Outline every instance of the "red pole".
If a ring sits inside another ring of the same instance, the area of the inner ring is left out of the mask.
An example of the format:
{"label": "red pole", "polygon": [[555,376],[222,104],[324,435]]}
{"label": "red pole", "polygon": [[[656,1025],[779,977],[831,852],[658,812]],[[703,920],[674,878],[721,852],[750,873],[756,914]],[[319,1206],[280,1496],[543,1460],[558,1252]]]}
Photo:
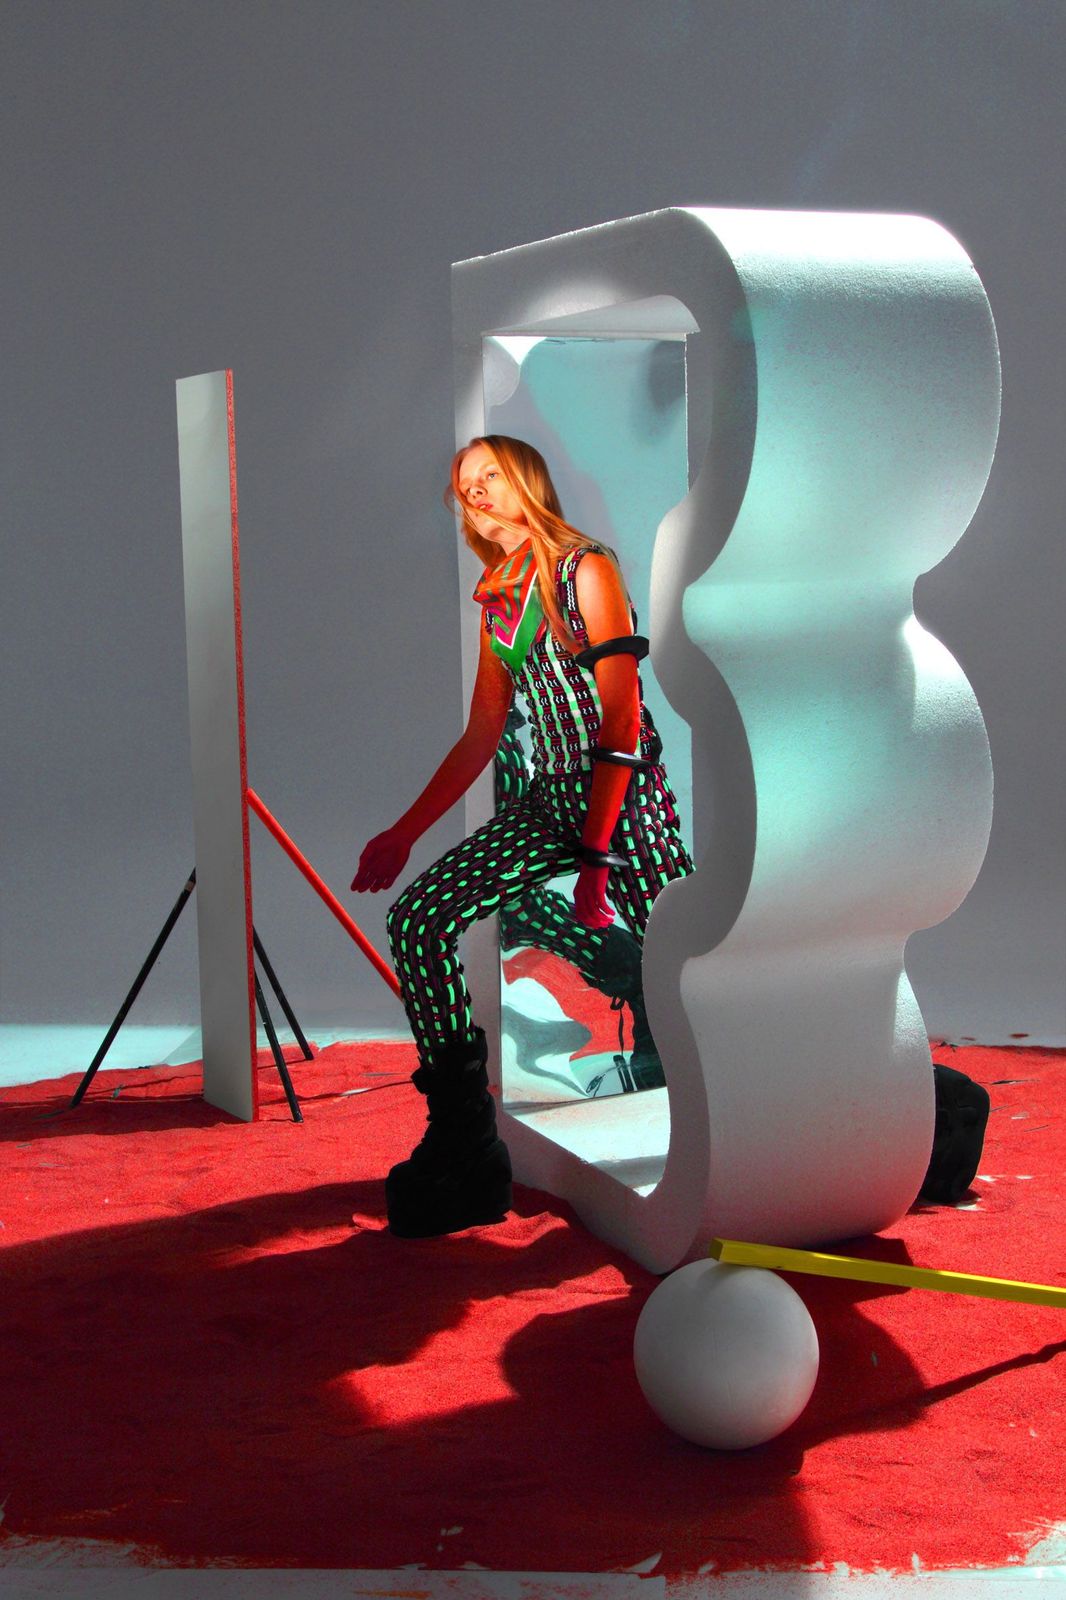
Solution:
{"label": "red pole", "polygon": [[396,995],[400,996],[400,985],[393,970],[377,951],[255,792],[249,788],[246,792],[247,802],[279,844]]}

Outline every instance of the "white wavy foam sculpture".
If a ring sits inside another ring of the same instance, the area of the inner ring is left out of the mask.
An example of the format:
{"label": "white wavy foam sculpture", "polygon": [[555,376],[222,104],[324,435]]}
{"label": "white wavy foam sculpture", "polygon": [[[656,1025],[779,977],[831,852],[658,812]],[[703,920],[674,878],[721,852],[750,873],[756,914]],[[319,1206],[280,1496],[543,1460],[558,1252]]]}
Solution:
{"label": "white wavy foam sculpture", "polygon": [[[912,614],[914,579],[945,556],[967,528],[988,479],[998,425],[999,371],[994,325],[978,274],[957,240],[935,221],[914,216],[667,208],[454,265],[458,442],[483,430],[484,335],[687,337],[691,491],[653,531],[650,660],[664,693],[692,727],[694,875],[665,889],[654,906],[644,944],[645,1001],[668,1078],[667,1089],[501,1118],[520,1179],[568,1199],[589,1227],[659,1273],[701,1254],[714,1234],[807,1247],[888,1227],[912,1204],[929,1159],[934,1113],[929,1043],[902,961],[908,935],[948,917],[972,885],[986,849],[991,813],[991,764],[980,710],[958,663]],[[477,1012],[491,1034],[499,1011],[499,957],[493,924],[480,924],[468,941],[466,968]],[[492,814],[491,768],[468,800],[470,828]],[[464,615],[464,691],[472,690],[477,630]],[[462,550],[464,601],[479,569]]]}

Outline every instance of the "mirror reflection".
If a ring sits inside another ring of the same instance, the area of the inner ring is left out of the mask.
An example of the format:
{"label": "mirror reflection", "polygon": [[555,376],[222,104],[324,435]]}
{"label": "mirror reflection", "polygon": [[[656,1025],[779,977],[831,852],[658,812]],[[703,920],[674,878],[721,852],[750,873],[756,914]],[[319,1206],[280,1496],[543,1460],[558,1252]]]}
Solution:
{"label": "mirror reflection", "polygon": [[[690,849],[691,781],[690,728],[666,701],[645,658],[639,662],[641,697],[661,742],[660,764],[632,774],[629,793],[648,802],[640,811],[670,819],[668,836],[649,834],[645,869],[623,886],[614,872],[608,890],[616,920],[607,929],[587,929],[575,917],[573,873],[522,891],[500,907],[503,1101],[511,1111],[662,1088],[665,1075],[646,1015],[641,974],[642,934],[650,906],[664,878],[679,875]],[[649,576],[655,534],[664,514],[688,492],[684,340],[499,337],[485,340],[486,432],[522,437],[545,454],[568,521],[616,553],[636,612],[635,633],[649,633]],[[494,786],[497,813],[524,795],[532,777],[529,730],[521,702],[516,695],[495,759]]]}

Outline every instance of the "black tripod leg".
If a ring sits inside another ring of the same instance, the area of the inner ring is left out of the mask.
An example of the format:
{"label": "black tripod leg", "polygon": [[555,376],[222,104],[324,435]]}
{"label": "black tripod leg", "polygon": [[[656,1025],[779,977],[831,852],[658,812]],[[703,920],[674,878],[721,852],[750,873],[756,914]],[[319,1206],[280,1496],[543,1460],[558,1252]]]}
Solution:
{"label": "black tripod leg", "polygon": [[162,929],[144,962],[134,982],[71,1101],[71,1108],[76,1107],[82,1099],[149,974],[195,885],[195,868],[187,880]]}
{"label": "black tripod leg", "polygon": [[255,952],[298,1044],[305,1060],[313,1060],[313,1053],[305,1037],[281,987],[256,930],[253,925],[253,940]]}
{"label": "black tripod leg", "polygon": [[257,1003],[277,1069],[287,1098],[294,1122],[303,1122],[302,1113],[292,1084],[258,975],[255,973],[255,993]]}

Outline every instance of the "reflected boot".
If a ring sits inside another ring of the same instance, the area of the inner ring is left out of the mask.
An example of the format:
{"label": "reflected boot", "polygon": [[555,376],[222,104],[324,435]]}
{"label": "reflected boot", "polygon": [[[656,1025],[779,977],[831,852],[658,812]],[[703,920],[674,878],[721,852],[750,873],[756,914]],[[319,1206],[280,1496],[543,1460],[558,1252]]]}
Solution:
{"label": "reflected boot", "polygon": [[664,1086],[666,1081],[663,1066],[649,1026],[642,987],[619,1002],[612,1001],[612,1006],[628,1002],[633,1013],[633,1046],[630,1064],[630,1071],[636,1089],[645,1089]]}
{"label": "reflected boot", "polygon": [[389,1230],[402,1237],[427,1237],[459,1231],[472,1226],[500,1220],[512,1204],[511,1164],[508,1149],[497,1133],[494,1100],[488,1089],[486,1039],[482,1029],[474,1028],[474,1039],[434,1052],[430,1063],[419,1066],[411,1080],[428,1101],[428,1127],[421,1141],[408,1159],[392,1167],[385,1181]]}
{"label": "reflected boot", "polygon": [[623,1090],[663,1087],[666,1080],[659,1054],[648,1023],[642,987],[642,946],[627,929],[612,926],[605,930],[603,944],[597,949],[591,981],[605,994],[611,996],[611,1009],[619,1012],[619,1041],[621,1049],[623,1037],[622,1009],[628,1003],[633,1017],[633,1049],[628,1065],[620,1068]]}

